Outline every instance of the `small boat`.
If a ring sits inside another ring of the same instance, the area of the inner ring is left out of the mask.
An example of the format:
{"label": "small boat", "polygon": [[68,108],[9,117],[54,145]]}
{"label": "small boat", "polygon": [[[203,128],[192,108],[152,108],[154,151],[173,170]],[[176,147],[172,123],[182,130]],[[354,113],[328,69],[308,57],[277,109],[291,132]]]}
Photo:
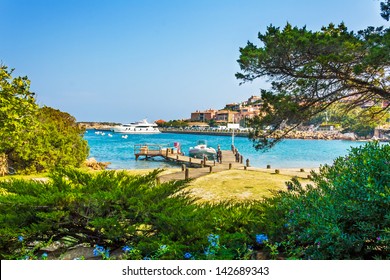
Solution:
{"label": "small boat", "polygon": [[215,149],[211,147],[207,147],[207,141],[205,140],[200,140],[196,143],[198,144],[194,147],[190,147],[189,152],[189,156],[195,158],[203,159],[205,155],[208,160],[212,160],[216,159],[216,156],[217,154]]}
{"label": "small boat", "polygon": [[122,135],[123,140],[124,139],[127,139],[128,137],[128,135]]}
{"label": "small boat", "polygon": [[127,124],[120,125],[118,126],[114,126],[111,130],[117,133],[128,134],[153,134],[160,133],[156,123],[148,123],[146,119],[140,121]]}

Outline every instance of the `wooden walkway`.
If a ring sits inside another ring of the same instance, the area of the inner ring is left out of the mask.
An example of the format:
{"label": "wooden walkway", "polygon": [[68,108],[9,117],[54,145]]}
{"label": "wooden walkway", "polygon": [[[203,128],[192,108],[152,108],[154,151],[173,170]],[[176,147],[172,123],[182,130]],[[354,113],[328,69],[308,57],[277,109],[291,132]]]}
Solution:
{"label": "wooden walkway", "polygon": [[[235,156],[232,151],[224,150],[222,153],[222,163],[211,161],[206,161],[206,164],[204,164],[204,167],[190,168],[184,164],[181,171],[174,173],[163,175],[158,178],[161,183],[173,180],[180,180],[195,179],[206,175],[212,173],[220,172],[225,170],[234,169],[239,169],[243,170],[247,167],[245,165],[239,162],[236,162]],[[177,162],[180,162],[182,155]],[[194,159],[190,159],[193,161]]]}
{"label": "wooden walkway", "polygon": [[194,179],[208,174],[230,169],[240,169],[244,170],[249,164],[249,160],[244,162],[243,156],[238,154],[238,151],[234,149],[230,150],[222,150],[222,162],[217,162],[213,160],[206,160],[198,159],[179,154],[178,154],[176,150],[171,148],[165,148],[161,145],[139,144],[134,146],[134,154],[137,160],[142,157],[142,158],[146,159],[154,157],[161,157],[166,160],[175,162],[182,165],[181,171],[174,173],[159,176],[160,183],[172,180],[181,180]]}
{"label": "wooden walkway", "polygon": [[180,154],[178,154],[176,149],[166,148],[161,145],[149,144],[137,144],[134,148],[134,154],[137,161],[140,158],[146,159],[156,157],[161,157],[168,161],[172,161],[180,164],[184,164],[188,166],[195,167],[208,167],[214,165],[214,161],[209,160],[205,160],[194,158]]}

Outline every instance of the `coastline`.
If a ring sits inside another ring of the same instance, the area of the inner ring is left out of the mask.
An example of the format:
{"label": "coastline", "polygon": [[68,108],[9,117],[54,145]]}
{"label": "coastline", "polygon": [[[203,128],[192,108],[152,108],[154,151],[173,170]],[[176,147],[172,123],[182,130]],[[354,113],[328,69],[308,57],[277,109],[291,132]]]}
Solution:
{"label": "coastline", "polygon": [[[226,132],[194,131],[188,132],[188,130],[180,131],[169,129],[169,131],[152,135],[134,134],[125,139],[119,134],[115,133],[102,135],[93,132],[97,130],[88,130],[84,137],[88,142],[91,148],[90,156],[95,157],[98,161],[111,162],[107,169],[140,169],[181,167],[171,162],[158,158],[154,160],[143,160],[136,161],[133,152],[133,146],[142,143],[169,145],[178,142],[185,153],[200,139],[207,140],[208,145],[212,147],[220,146],[222,150],[230,150],[232,142],[231,132]],[[255,150],[250,140],[243,133],[233,141],[235,146],[243,157],[244,165],[249,158],[249,168],[266,168],[269,164],[274,169],[287,169],[294,168],[298,170],[318,168],[322,165],[326,164],[331,165],[336,158],[343,156],[353,147],[364,145],[362,141],[339,140],[334,137],[327,140],[313,139],[309,138],[305,139],[287,139],[281,142],[272,149],[263,152]]]}
{"label": "coastline", "polygon": [[[338,131],[293,131],[288,134],[284,139],[290,139],[313,140],[335,140],[358,141],[370,141],[374,139],[370,138],[357,137],[354,133],[342,133]],[[231,136],[233,131],[227,131],[205,130],[197,130],[175,129],[166,129],[160,128],[161,133],[189,134],[205,135],[222,136]],[[249,132],[234,131],[234,137],[249,137]],[[381,139],[377,138],[376,140],[386,142],[390,139]]]}
{"label": "coastline", "polygon": [[[286,139],[318,140],[335,140],[358,141],[366,141],[377,140],[381,142],[389,142],[390,139],[385,138],[381,138],[374,135],[374,137],[360,137],[353,133],[342,133],[339,131],[301,131],[297,130],[289,133],[285,138]],[[188,134],[201,135],[224,136],[232,136],[232,131],[230,130],[195,129],[188,129],[166,128],[158,127],[161,133]],[[112,130],[112,126],[117,124],[106,122],[79,122],[78,124],[83,128],[87,130],[93,130],[108,131]],[[250,132],[234,130],[234,137],[248,137]]]}

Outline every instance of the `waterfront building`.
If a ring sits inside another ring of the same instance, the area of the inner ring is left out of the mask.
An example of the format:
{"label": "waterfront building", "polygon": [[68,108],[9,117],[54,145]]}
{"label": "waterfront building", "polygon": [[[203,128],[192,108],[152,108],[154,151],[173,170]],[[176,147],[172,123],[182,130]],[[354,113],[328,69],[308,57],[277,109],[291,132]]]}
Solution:
{"label": "waterfront building", "polygon": [[229,110],[219,110],[216,114],[215,118],[216,122],[223,123],[223,122],[230,123],[234,122],[234,120],[238,119],[239,113],[240,112],[237,112]]}
{"label": "waterfront building", "polygon": [[214,119],[216,114],[217,110],[209,109],[210,110],[201,111],[197,110],[196,112],[192,112],[191,115],[191,121],[204,122],[210,121],[210,120]]}

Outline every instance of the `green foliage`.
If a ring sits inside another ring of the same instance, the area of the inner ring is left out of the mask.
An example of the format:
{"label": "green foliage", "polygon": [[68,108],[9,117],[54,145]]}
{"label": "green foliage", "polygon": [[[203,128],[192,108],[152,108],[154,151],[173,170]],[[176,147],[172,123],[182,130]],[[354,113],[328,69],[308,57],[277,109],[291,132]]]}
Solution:
{"label": "green foliage", "polygon": [[6,66],[0,66],[0,155],[5,155],[7,163],[2,165],[11,167],[19,173],[42,172],[58,166],[78,166],[85,160],[88,155],[89,149],[86,141],[82,139],[83,130],[80,129],[76,123],[75,118],[68,114],[48,107],[39,108],[34,98],[34,94],[29,91],[30,81],[25,77],[11,78],[12,71],[8,71]]}
{"label": "green foliage", "polygon": [[381,107],[377,106],[373,106],[365,109],[359,107],[348,110],[345,109],[346,105],[342,103],[338,103],[333,105],[324,112],[320,113],[310,120],[311,124],[319,125],[324,123],[331,124],[342,129],[342,132],[353,132],[360,136],[372,136],[375,128],[379,125],[384,125],[389,117],[390,115],[388,111],[383,111]]}
{"label": "green foliage", "polygon": [[181,120],[171,120],[166,122],[165,122],[160,125],[162,127],[167,128],[171,127],[176,128],[182,128],[188,126],[188,122]]}
{"label": "green foliage", "polygon": [[74,166],[78,167],[86,158],[89,152],[89,148],[86,141],[82,137],[83,130],[77,124],[74,117],[68,114],[48,107],[39,108],[35,116],[37,124],[36,128],[33,133],[25,134],[22,135],[24,145],[16,147],[7,155],[12,166],[21,173],[40,172],[46,171],[59,166]]}
{"label": "green foliage", "polygon": [[35,130],[37,123],[34,117],[38,109],[34,96],[34,93],[30,92],[30,81],[25,77],[21,77],[13,78],[12,75],[13,70],[9,71],[6,66],[0,64],[0,153],[8,154],[16,148],[20,148],[24,146],[23,134],[24,135],[31,133]]}
{"label": "green foliage", "polygon": [[[90,244],[91,248],[95,247],[94,255],[108,259],[110,252],[123,248],[128,248],[122,258],[138,259],[142,258],[159,259],[183,259],[187,252],[193,259],[240,259],[249,258],[252,252],[248,246],[254,243],[253,232],[258,228],[261,217],[258,213],[259,206],[254,203],[239,204],[199,205],[182,189],[186,186],[184,180],[160,184],[156,184],[156,177],[160,171],[156,170],[146,175],[131,176],[123,172],[106,171],[95,174],[87,173],[72,169],[61,169],[52,173],[50,182],[41,182],[16,180],[0,182],[0,188],[6,191],[0,196],[0,246],[1,258],[24,258],[17,236],[23,236],[25,244],[45,244],[50,241],[64,243],[64,240],[75,240],[75,244]],[[211,255],[204,253],[209,246],[208,236],[213,233],[219,236],[220,248]],[[38,252],[42,247],[34,249]]]}
{"label": "green foliage", "polygon": [[385,20],[389,21],[390,15],[390,0],[386,0],[386,1],[380,3],[381,11],[381,15]]}
{"label": "green foliage", "polygon": [[348,156],[337,158],[332,166],[324,165],[318,174],[312,173],[314,185],[302,186],[296,179],[288,183],[288,191],[276,194],[273,198],[267,199],[264,205],[265,223],[270,240],[268,247],[275,256],[284,256],[290,258],[317,259],[390,259],[390,146],[376,143],[370,143],[362,147],[352,148]]}
{"label": "green foliage", "polygon": [[[389,76],[388,68],[390,63],[390,29],[369,27],[356,33],[349,31],[342,22],[338,26],[330,24],[319,31],[309,31],[306,27],[298,28],[287,24],[283,29],[270,25],[264,33],[259,33],[260,46],[248,42],[244,48],[240,48],[240,57],[238,61],[242,72],[235,74],[243,83],[264,77],[268,78],[272,86],[270,90],[262,90],[263,108],[263,114],[252,120],[249,125],[254,128],[249,138],[253,139],[255,148],[264,149],[271,147],[299,125],[306,122],[336,102],[348,98],[347,102],[351,105],[348,109],[357,108],[369,100],[375,103],[390,99]],[[388,11],[387,5],[382,11]]]}

